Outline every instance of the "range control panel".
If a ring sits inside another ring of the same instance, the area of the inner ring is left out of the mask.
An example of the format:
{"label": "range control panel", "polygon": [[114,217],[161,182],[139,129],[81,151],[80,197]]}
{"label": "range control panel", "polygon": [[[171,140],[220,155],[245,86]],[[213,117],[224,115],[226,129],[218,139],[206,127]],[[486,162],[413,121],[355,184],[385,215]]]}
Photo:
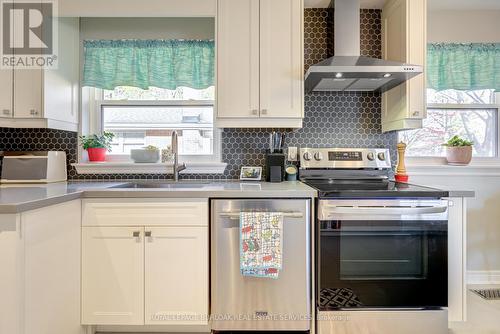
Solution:
{"label": "range control panel", "polygon": [[388,149],[372,149],[328,148],[300,148],[300,167],[304,169],[317,168],[329,169],[332,168],[344,169],[375,168],[391,168],[390,153]]}

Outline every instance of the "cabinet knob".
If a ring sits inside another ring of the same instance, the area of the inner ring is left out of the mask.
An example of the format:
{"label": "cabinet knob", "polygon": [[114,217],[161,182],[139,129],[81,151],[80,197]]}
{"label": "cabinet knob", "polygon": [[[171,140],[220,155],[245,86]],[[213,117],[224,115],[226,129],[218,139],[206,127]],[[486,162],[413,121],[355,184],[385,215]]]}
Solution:
{"label": "cabinet knob", "polygon": [[152,237],[152,232],[150,231],[146,231],[145,233],[145,237]]}
{"label": "cabinet knob", "polygon": [[31,109],[30,112],[31,115],[38,115],[38,111],[34,109]]}
{"label": "cabinet knob", "polygon": [[419,116],[420,114],[420,112],[418,111],[414,111],[412,115],[415,117]]}
{"label": "cabinet knob", "polygon": [[135,238],[139,238],[140,236],[140,231],[134,231],[133,234],[134,239]]}
{"label": "cabinet knob", "polygon": [[3,109],[2,111],[4,115],[10,115],[10,109]]}
{"label": "cabinet knob", "polygon": [[258,114],[258,110],[257,109],[254,109],[250,112],[252,112],[252,115],[256,115],[257,116]]}
{"label": "cabinet knob", "polygon": [[268,114],[268,110],[266,109],[262,109],[261,112],[262,115],[267,115]]}

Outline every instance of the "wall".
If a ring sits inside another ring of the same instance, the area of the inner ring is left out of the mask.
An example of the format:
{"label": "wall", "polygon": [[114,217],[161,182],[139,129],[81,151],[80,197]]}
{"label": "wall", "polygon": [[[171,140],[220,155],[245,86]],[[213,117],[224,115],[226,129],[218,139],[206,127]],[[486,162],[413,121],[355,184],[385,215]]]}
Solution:
{"label": "wall", "polygon": [[[305,95],[305,116],[303,129],[286,132],[286,144],[291,146],[306,147],[384,147],[391,148],[392,158],[395,162],[395,146],[397,142],[397,133],[381,134],[381,97],[379,93],[344,93],[322,92]],[[241,166],[262,166],[265,162],[265,152],[268,146],[269,129],[225,129],[222,133],[222,161],[229,163],[224,175],[188,175],[183,177],[211,179],[238,179]],[[0,138],[4,139],[1,149],[30,149],[38,147],[67,150],[70,163],[76,161],[76,134],[51,130],[7,129],[0,129]],[[332,55],[333,45],[331,38],[333,34],[333,11],[326,9],[305,9],[305,68]],[[381,29],[380,10],[363,9],[361,17],[361,54],[381,58]],[[77,175],[75,170],[70,166],[68,175],[72,179],[101,179],[105,180],[134,178],[161,179],[170,176],[164,175],[135,175],[129,174],[107,175]],[[105,27],[100,25],[109,19],[82,19],[83,36],[94,39]],[[111,19],[109,23],[111,30],[123,30],[124,37],[129,36],[127,25],[123,26],[123,21]],[[137,26],[143,19],[134,19],[129,23]],[[166,25],[162,21],[153,24]]]}
{"label": "wall", "polygon": [[428,42],[454,42],[458,43],[479,42],[489,43],[496,42],[500,42],[500,10],[496,10],[488,11],[484,10],[480,11],[466,11],[449,10],[445,11],[431,11],[428,15]]}
{"label": "wall", "polygon": [[[450,189],[475,190],[476,197],[468,200],[467,218],[468,222],[467,235],[467,267],[469,271],[477,271],[484,273],[500,271],[500,168],[473,168],[467,167],[458,173],[457,169],[445,170],[443,168],[427,169],[408,167],[411,175],[411,182]],[[438,11],[429,13],[428,24],[428,36],[429,42],[500,42],[500,11]]]}

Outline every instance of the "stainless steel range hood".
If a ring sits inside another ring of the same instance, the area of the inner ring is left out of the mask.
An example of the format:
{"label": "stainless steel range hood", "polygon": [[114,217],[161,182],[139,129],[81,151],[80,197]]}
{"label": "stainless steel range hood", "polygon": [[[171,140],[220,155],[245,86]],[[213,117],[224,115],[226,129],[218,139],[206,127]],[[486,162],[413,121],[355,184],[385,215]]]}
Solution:
{"label": "stainless steel range hood", "polygon": [[423,72],[422,66],[407,64],[360,56],[360,0],[335,0],[335,15],[334,19],[335,25],[335,56],[327,59],[310,67],[306,73],[305,86],[306,92],[319,91],[375,91],[384,92],[397,86],[409,79]]}

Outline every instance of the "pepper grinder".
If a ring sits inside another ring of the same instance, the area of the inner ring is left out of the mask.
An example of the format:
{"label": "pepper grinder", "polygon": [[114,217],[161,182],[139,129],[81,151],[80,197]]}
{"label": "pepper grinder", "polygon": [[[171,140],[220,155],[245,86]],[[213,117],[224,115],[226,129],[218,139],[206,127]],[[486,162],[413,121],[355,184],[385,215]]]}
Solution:
{"label": "pepper grinder", "polygon": [[407,145],[405,143],[401,142],[397,144],[398,160],[398,162],[396,170],[395,179],[398,182],[408,182],[409,177],[406,172],[405,159],[405,153]]}

